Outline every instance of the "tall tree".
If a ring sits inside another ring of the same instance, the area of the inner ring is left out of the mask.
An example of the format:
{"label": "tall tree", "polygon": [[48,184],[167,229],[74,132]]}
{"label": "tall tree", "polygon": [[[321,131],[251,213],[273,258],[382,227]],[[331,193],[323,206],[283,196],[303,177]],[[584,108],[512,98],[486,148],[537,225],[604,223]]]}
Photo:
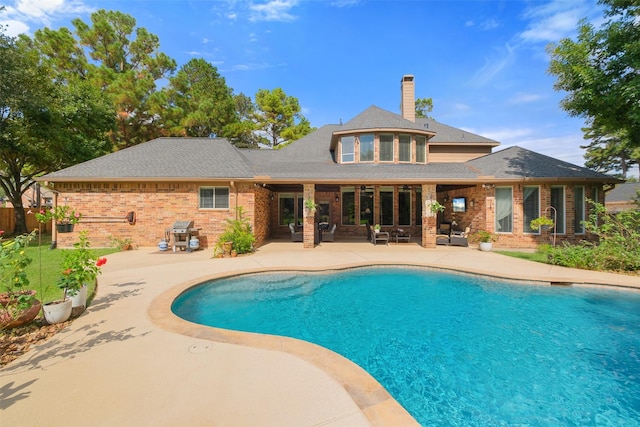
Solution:
{"label": "tall tree", "polygon": [[416,117],[430,118],[429,114],[433,109],[433,102],[432,98],[417,98],[415,102],[415,109]]}
{"label": "tall tree", "polygon": [[631,0],[599,0],[605,7],[605,22],[601,27],[597,28],[583,20],[579,24],[577,40],[563,39],[556,45],[550,45],[548,51],[551,57],[549,72],[557,78],[554,88],[568,92],[566,96],[560,104],[570,115],[584,117],[589,128],[608,131],[611,137],[621,132],[627,136],[630,150],[634,150],[634,158],[640,158],[640,106],[640,37],[640,2]]}
{"label": "tall tree", "polygon": [[219,73],[217,69],[204,59],[192,59],[186,64],[171,78],[167,92],[169,104],[165,117],[170,134],[203,137],[208,137],[214,135],[225,137],[231,132],[227,127],[238,121],[236,114],[236,104],[231,89],[227,87],[225,80]]}
{"label": "tall tree", "polygon": [[176,67],[175,61],[159,50],[159,38],[143,28],[136,28],[136,20],[129,15],[115,11],[99,10],[91,15],[90,25],[79,19],[73,20],[74,33],[64,27],[58,30],[45,29],[36,31],[35,38],[38,48],[49,57],[53,66],[61,76],[75,75],[87,80],[108,94],[117,111],[116,118],[117,127],[111,134],[112,141],[117,148],[125,148],[156,137],[162,134],[162,110],[164,106],[162,94],[158,91],[157,84],[171,75]]}
{"label": "tall tree", "polygon": [[624,131],[612,132],[608,132],[604,129],[582,128],[586,139],[591,140],[590,144],[580,147],[586,149],[585,158],[585,166],[600,172],[606,173],[619,171],[621,179],[626,179],[629,169],[634,165],[640,165],[640,156],[634,157],[635,152],[640,152],[638,148],[634,150],[629,140]]}
{"label": "tall tree", "polygon": [[230,141],[236,146],[242,148],[257,148],[261,138],[256,135],[255,110],[256,108],[250,97],[241,93],[234,96],[235,110],[236,116],[238,120],[226,126],[226,134]]}
{"label": "tall tree", "polygon": [[264,89],[260,89],[256,95],[256,110],[255,114],[257,130],[267,136],[262,137],[262,142],[271,148],[275,148],[281,144],[295,140],[309,133],[312,129],[308,122],[300,112],[301,110],[298,99],[292,96],[287,96],[281,88],[277,88],[272,91]]}
{"label": "tall tree", "polygon": [[0,81],[0,185],[14,207],[16,223],[15,233],[27,232],[22,198],[35,176],[62,168],[107,152],[110,148],[104,133],[113,126],[114,112],[109,103],[95,87],[79,80],[71,82],[56,78],[51,68],[41,57],[40,53],[26,36],[16,39],[0,33],[0,67],[2,74]]}

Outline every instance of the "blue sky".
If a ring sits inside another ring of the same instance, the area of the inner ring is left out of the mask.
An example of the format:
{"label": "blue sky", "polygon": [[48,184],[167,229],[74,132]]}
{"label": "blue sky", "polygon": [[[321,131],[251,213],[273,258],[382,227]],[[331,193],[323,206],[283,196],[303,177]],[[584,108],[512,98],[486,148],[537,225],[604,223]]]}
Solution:
{"label": "blue sky", "polygon": [[280,87],[288,94],[298,98],[304,114],[314,126],[348,121],[372,104],[398,114],[400,99],[400,79],[405,74],[415,75],[416,97],[432,97],[434,102],[433,117],[440,122],[499,140],[502,148],[516,145],[576,164],[583,165],[582,119],[569,117],[558,105],[564,94],[553,91],[554,78],[547,73],[549,59],[544,47],[565,37],[573,37],[579,20],[585,18],[596,23],[602,20],[601,10],[594,0],[504,1],[480,0],[467,1],[293,0],[194,0],[190,1],[156,0],[4,0],[7,9],[0,17],[11,35],[23,32],[31,35],[38,28],[72,27],[71,20],[78,17],[89,23],[90,12],[100,9],[118,10],[133,16],[138,25],[159,36],[162,50],[182,65],[192,58],[204,58],[216,66],[234,92],[254,97],[258,90]]}

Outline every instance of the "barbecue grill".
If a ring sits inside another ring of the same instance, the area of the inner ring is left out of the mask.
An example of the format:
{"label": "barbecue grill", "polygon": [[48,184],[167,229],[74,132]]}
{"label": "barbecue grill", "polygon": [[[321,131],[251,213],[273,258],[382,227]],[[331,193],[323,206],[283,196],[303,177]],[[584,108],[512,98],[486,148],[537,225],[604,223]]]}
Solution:
{"label": "barbecue grill", "polygon": [[176,252],[176,248],[180,248],[180,250],[190,250],[189,246],[189,242],[192,236],[196,236],[199,229],[194,227],[194,221],[176,221],[173,225],[168,231],[168,233],[173,235],[173,251]]}

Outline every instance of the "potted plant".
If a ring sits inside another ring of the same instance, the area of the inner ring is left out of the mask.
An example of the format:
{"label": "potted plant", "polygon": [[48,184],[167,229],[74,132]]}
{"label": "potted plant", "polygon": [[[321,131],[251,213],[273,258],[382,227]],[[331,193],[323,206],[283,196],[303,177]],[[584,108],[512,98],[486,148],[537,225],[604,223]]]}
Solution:
{"label": "potted plant", "polygon": [[314,213],[316,210],[317,206],[315,202],[312,198],[306,198],[304,202],[305,208],[306,208],[308,213]]}
{"label": "potted plant", "polygon": [[492,248],[492,242],[496,241],[496,236],[492,233],[488,231],[484,230],[480,230],[474,234],[479,243],[479,247],[481,251],[490,251]]}
{"label": "potted plant", "polygon": [[74,314],[80,314],[86,307],[88,285],[96,280],[97,275],[101,273],[100,268],[107,262],[106,258],[98,258],[91,250],[86,231],[81,231],[79,237],[79,241],[74,244],[74,249],[65,251],[62,266],[62,273],[58,281],[58,287],[62,289],[64,293],[63,302],[69,297]]}
{"label": "potted plant", "polygon": [[56,206],[55,208],[47,210],[42,210],[38,213],[35,214],[36,220],[42,223],[45,223],[55,219],[57,232],[63,233],[72,232],[74,228],[74,225],[80,221],[82,215],[72,209],[68,206]]}
{"label": "potted plant", "polygon": [[237,219],[231,220],[226,220],[227,225],[224,231],[220,236],[214,250],[214,256],[217,256],[219,248],[221,248],[225,256],[231,256],[232,250],[235,250],[237,254],[243,254],[252,252],[255,239],[250,222],[243,215],[242,207],[237,207]]}
{"label": "potted plant", "polygon": [[381,231],[381,227],[380,224],[375,224],[373,228],[375,233],[379,233]]}
{"label": "potted plant", "polygon": [[553,220],[545,216],[542,216],[531,220],[530,224],[530,228],[533,230],[538,230],[540,229],[545,230],[551,227],[553,227],[554,223]]}
{"label": "potted plant", "polygon": [[445,207],[436,200],[437,201],[433,201],[430,205],[430,209],[431,213],[436,214],[445,210]]}
{"label": "potted plant", "polygon": [[16,327],[30,322],[36,317],[40,310],[40,302],[35,298],[36,290],[27,289],[30,283],[26,274],[25,269],[33,260],[25,253],[24,249],[35,236],[35,231],[27,235],[16,236],[13,240],[2,241],[3,231],[0,231],[0,288],[4,292],[0,294],[0,329]]}

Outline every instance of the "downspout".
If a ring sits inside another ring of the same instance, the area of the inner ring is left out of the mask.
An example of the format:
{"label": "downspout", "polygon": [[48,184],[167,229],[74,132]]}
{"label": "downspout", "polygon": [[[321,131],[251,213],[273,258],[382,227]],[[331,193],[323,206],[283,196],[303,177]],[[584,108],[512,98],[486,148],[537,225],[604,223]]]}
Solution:
{"label": "downspout", "polygon": [[230,187],[233,189],[235,197],[235,204],[234,208],[235,212],[235,219],[238,220],[238,191],[234,181],[230,181]]}

